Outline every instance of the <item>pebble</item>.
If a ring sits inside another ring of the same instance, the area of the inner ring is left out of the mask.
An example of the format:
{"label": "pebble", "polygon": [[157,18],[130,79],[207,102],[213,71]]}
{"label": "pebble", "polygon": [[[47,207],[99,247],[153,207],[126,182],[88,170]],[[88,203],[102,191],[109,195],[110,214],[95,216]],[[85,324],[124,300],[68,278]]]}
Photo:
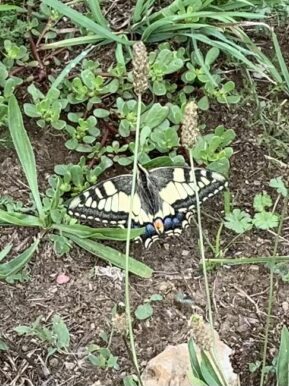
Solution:
{"label": "pebble", "polygon": [[51,358],[49,362],[50,366],[53,368],[54,368],[58,367],[59,363],[58,359],[56,358]]}

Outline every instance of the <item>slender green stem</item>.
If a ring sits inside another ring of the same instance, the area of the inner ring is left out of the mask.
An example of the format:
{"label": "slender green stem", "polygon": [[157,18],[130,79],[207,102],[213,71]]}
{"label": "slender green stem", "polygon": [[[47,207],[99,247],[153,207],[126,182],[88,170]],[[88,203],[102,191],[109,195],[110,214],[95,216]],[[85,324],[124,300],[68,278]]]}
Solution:
{"label": "slender green stem", "polygon": [[264,386],[265,376],[266,359],[267,351],[268,341],[270,325],[270,321],[271,317],[273,302],[274,278],[274,266],[276,262],[276,256],[278,248],[279,242],[279,237],[281,233],[283,226],[285,215],[286,217],[288,202],[288,197],[285,197],[283,207],[279,224],[277,233],[275,239],[272,260],[270,267],[269,291],[268,306],[266,323],[264,344],[263,353],[262,366],[261,375],[260,386]]}
{"label": "slender green stem", "polygon": [[204,245],[201,218],[199,194],[198,194],[196,177],[194,171],[194,163],[191,151],[189,149],[190,163],[191,167],[193,171],[193,181],[196,188],[195,191],[196,200],[197,216],[197,222],[199,234],[199,239],[201,258],[203,270],[204,279],[206,295],[207,302],[208,308],[209,321],[211,328],[213,336],[213,349],[211,352],[211,356],[219,372],[219,374],[223,383],[223,386],[228,386],[228,385],[222,371],[221,371],[215,356],[215,348],[216,346],[213,321],[210,293],[208,280],[206,263]]}
{"label": "slender green stem", "polygon": [[[129,261],[130,245],[130,241],[132,218],[133,200],[136,188],[137,170],[138,155],[139,143],[140,123],[141,111],[141,94],[139,94],[138,97],[137,118],[135,138],[135,143],[134,158],[133,167],[132,184],[130,198],[130,207],[128,219],[127,230],[126,249],[125,253],[126,257],[125,262],[125,303],[126,317],[129,335],[130,343],[130,347],[133,364],[139,375],[139,369],[135,347],[134,335],[133,334],[131,313],[130,304],[129,279]],[[142,382],[139,378],[140,385],[142,386]]]}
{"label": "slender green stem", "polygon": [[[200,250],[203,269],[204,280],[205,284],[205,288],[207,300],[208,309],[209,321],[210,324],[212,329],[214,328],[213,325],[213,320],[210,295],[209,286],[207,274],[206,262],[205,257],[204,244],[202,228],[201,219],[200,206],[199,195],[196,187],[196,200],[197,216],[197,220],[199,235]],[[190,161],[191,167],[194,172],[194,163],[191,151],[189,151]],[[195,175],[193,172],[193,176],[194,184],[197,188],[197,183]]]}
{"label": "slender green stem", "polygon": [[274,260],[275,263],[279,262],[282,263],[288,263],[289,261],[289,256],[278,256],[274,257],[272,256],[262,256],[256,258],[252,257],[246,258],[222,258],[206,259],[206,261],[209,266],[220,265],[232,265],[232,266],[236,265],[265,264],[269,264]]}

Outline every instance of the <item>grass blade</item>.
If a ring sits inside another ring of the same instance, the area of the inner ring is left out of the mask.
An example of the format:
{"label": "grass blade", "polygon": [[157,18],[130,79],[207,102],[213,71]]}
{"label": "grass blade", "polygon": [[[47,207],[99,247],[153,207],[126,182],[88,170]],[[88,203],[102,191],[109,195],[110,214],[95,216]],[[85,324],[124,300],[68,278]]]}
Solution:
{"label": "grass blade", "polygon": [[289,334],[288,330],[286,326],[283,326],[281,334],[281,339],[278,357],[277,364],[277,378],[278,386],[288,386],[289,382]]}
{"label": "grass blade", "polygon": [[2,280],[9,276],[18,272],[29,262],[37,248],[40,240],[41,239],[37,238],[32,245],[23,252],[17,256],[12,260],[6,263],[0,264],[0,280]]}
{"label": "grass blade", "polygon": [[21,213],[13,212],[9,213],[1,209],[0,210],[0,225],[7,225],[12,224],[18,226],[20,226],[41,227],[43,225],[39,217],[34,216]]}
{"label": "grass blade", "polygon": [[98,35],[90,35],[88,36],[84,36],[66,39],[57,41],[57,42],[52,43],[44,44],[39,47],[39,50],[54,49],[56,49],[66,47],[71,47],[77,45],[97,44],[102,42],[102,44],[107,44],[111,41],[104,40]]}
{"label": "grass blade", "polygon": [[94,19],[98,24],[106,28],[107,28],[108,24],[108,23],[103,14],[101,10],[100,5],[98,0],[86,0]]}
{"label": "grass blade", "polygon": [[286,90],[288,94],[289,92],[289,75],[288,68],[285,61],[279,44],[278,39],[274,31],[272,31],[272,38],[276,54],[279,64],[281,71],[287,86]]}
{"label": "grass blade", "polygon": [[8,254],[11,250],[12,248],[12,244],[7,244],[1,252],[0,250],[0,261],[2,261]]}
{"label": "grass blade", "polygon": [[[84,238],[89,238],[107,240],[114,240],[121,241],[126,240],[127,230],[119,228],[93,228],[85,225],[79,224],[63,225],[65,224],[55,224],[51,227],[59,231],[69,233],[83,239]],[[135,238],[139,236],[144,233],[144,228],[137,229],[132,230],[131,238]]]}
{"label": "grass blade", "polygon": [[14,95],[9,98],[8,109],[8,125],[12,140],[25,175],[33,197],[35,202],[38,213],[41,219],[44,218],[44,212],[42,204],[39,193],[38,187],[36,167],[35,159],[32,147],[28,136],[26,131],[24,127],[22,116],[17,100]]}
{"label": "grass blade", "polygon": [[75,23],[92,32],[99,35],[103,39],[107,39],[110,41],[114,41],[123,44],[127,45],[128,43],[127,41],[119,37],[115,34],[106,28],[94,22],[90,19],[79,12],[57,0],[43,0],[44,3],[49,6],[56,10],[60,13],[69,18]]}
{"label": "grass blade", "polygon": [[11,11],[15,11],[24,12],[24,9],[20,7],[14,5],[10,5],[0,4],[0,12]]}
{"label": "grass blade", "polygon": [[93,46],[82,52],[75,58],[71,61],[69,63],[61,72],[51,85],[51,89],[54,88],[58,88],[58,87],[63,81],[67,76],[72,69],[87,56],[90,51],[95,47]]}
{"label": "grass blade", "polygon": [[[71,240],[80,247],[91,253],[96,256],[97,256],[113,265],[118,267],[125,270],[125,255],[118,251],[110,247],[103,245],[92,240],[86,239],[82,239],[74,235],[67,233],[63,235]],[[130,256],[129,261],[129,271],[134,274],[140,277],[145,278],[149,278],[152,276],[153,270],[148,266],[139,261],[136,260]]]}
{"label": "grass blade", "polygon": [[133,11],[132,18],[133,23],[136,23],[140,21],[141,19],[142,14],[144,6],[144,1],[146,0],[137,0],[136,4]]}

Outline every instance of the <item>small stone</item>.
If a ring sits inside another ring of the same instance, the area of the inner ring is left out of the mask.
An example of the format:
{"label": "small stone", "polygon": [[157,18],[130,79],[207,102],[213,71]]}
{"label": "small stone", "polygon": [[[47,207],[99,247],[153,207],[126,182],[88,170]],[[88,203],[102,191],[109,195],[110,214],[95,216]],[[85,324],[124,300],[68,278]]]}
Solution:
{"label": "small stone", "polygon": [[191,253],[189,252],[191,251],[185,250],[182,251],[182,256],[186,257],[187,256]]}
{"label": "small stone", "polygon": [[282,307],[285,313],[287,313],[289,308],[289,303],[287,301],[283,301],[285,302],[282,302]]}
{"label": "small stone", "polygon": [[[166,386],[170,385],[177,386],[197,386],[197,384],[192,384],[189,380],[187,375],[191,369],[188,347],[189,346],[185,343],[174,346],[169,346],[161,353],[154,358],[150,360],[146,368],[143,373],[142,378],[144,386]],[[220,340],[216,330],[215,333],[215,343],[216,341],[215,353],[216,359],[225,378],[230,386],[237,386],[239,383],[238,376],[234,373],[231,365],[229,356],[232,354],[232,350]],[[198,357],[201,355],[198,349],[196,351]]]}
{"label": "small stone", "polygon": [[249,327],[247,324],[243,324],[241,325],[237,328],[237,331],[240,333],[244,333],[248,331]]}
{"label": "small stone", "polygon": [[67,275],[63,273],[62,273],[58,275],[56,279],[57,284],[61,285],[64,284],[68,283],[70,281],[70,277]]}
{"label": "small stone", "polygon": [[170,247],[170,244],[166,243],[163,244],[165,250],[168,251],[169,251]]}
{"label": "small stone", "polygon": [[64,362],[65,367],[66,369],[71,371],[72,370],[75,368],[75,363],[71,362]]}
{"label": "small stone", "polygon": [[56,358],[51,358],[49,362],[50,366],[53,368],[54,368],[58,367],[59,363],[58,359]]}
{"label": "small stone", "polygon": [[168,281],[166,282],[164,281],[159,284],[159,291],[163,293],[167,293],[174,289],[174,285],[172,283]]}

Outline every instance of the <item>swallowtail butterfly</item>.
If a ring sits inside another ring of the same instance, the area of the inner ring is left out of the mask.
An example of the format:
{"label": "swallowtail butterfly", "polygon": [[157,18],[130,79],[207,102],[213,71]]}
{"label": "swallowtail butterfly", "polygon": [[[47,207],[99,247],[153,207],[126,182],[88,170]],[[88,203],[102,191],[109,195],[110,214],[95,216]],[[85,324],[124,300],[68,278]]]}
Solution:
{"label": "swallowtail butterfly", "polygon": [[[197,183],[197,188],[193,181],[193,172],[190,167],[160,167],[148,171],[139,164],[137,178],[136,191],[133,199],[132,224],[133,228],[145,227],[145,232],[141,237],[146,248],[163,234],[172,235],[180,234],[188,224],[196,203],[195,192],[198,188],[200,203],[215,195],[225,187],[227,182],[223,175],[206,169],[195,168],[195,175]],[[127,225],[130,203],[130,196],[132,181],[132,175],[125,174],[114,177],[99,183],[89,188],[73,199],[68,206],[68,213],[82,220],[94,220],[101,223],[124,227]]]}

